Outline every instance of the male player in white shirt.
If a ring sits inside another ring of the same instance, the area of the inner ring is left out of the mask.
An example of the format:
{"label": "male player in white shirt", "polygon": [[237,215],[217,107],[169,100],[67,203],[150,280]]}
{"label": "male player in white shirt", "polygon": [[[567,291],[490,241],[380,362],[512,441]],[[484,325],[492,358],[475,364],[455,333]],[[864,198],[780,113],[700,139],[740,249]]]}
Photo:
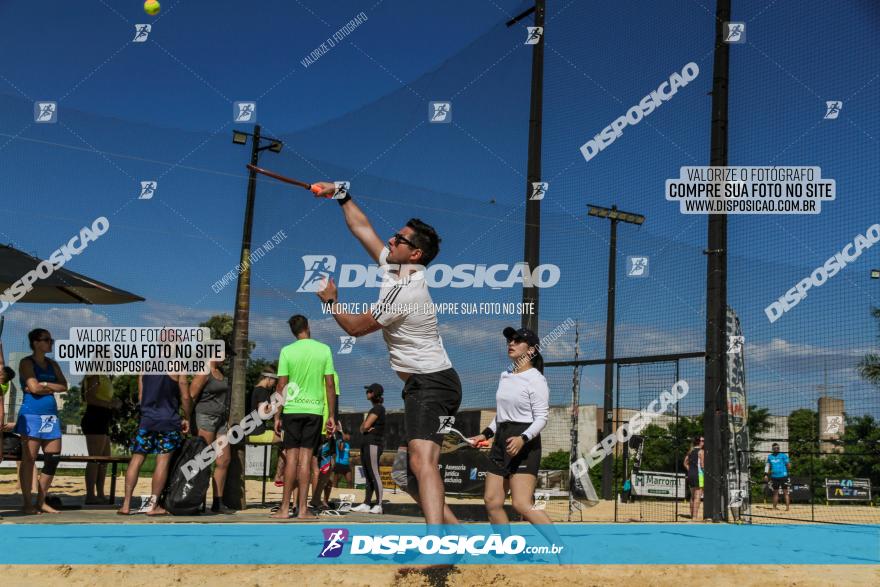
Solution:
{"label": "male player in white shirt", "polygon": [[[332,311],[333,305],[339,301],[336,285],[331,278],[324,289],[318,292],[320,299],[331,307],[333,317],[348,335],[360,337],[381,329],[389,352],[391,366],[404,382],[403,394],[409,463],[407,490],[421,506],[427,525],[458,523],[445,502],[444,488],[438,466],[443,435],[439,433],[441,418],[456,415],[462,399],[461,382],[443,347],[430,293],[425,280],[424,269],[437,255],[441,239],[433,228],[414,217],[384,244],[378,236],[364,213],[346,192],[344,198],[335,200],[341,205],[348,228],[374,260],[387,271],[378,302],[372,310],[359,314]],[[320,182],[318,197],[333,198],[337,188],[334,183]]]}

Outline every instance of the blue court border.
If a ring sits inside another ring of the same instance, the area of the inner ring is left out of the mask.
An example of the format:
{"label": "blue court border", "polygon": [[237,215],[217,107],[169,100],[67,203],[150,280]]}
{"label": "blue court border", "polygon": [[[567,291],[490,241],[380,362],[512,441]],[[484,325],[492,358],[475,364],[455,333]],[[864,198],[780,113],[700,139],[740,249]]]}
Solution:
{"label": "blue court border", "polygon": [[[351,554],[353,536],[373,536],[426,535],[426,526],[419,524],[308,524],[291,522],[270,524],[205,524],[201,523],[109,524],[0,524],[0,564],[217,564],[441,564],[445,562],[456,564],[657,564],[820,564],[825,565],[880,564],[880,525],[844,526],[818,525],[783,525],[561,524],[554,526],[567,549],[565,561],[553,555],[456,555],[451,559],[442,555]],[[318,556],[326,545],[324,529],[348,529],[340,556],[324,558]],[[439,527],[437,534],[489,535],[494,531],[488,523]],[[510,525],[511,534],[523,536],[529,546],[549,544],[530,524]]]}

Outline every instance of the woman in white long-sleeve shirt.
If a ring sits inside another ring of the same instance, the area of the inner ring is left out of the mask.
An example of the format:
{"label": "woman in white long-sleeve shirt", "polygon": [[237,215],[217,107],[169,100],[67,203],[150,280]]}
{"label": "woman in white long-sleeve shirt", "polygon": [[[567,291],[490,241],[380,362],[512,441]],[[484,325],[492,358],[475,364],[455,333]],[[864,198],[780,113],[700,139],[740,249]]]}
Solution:
{"label": "woman in white long-sleeve shirt", "polygon": [[545,511],[534,509],[534,494],[541,455],[541,432],[547,423],[549,411],[549,388],[543,374],[543,359],[538,351],[539,340],[536,334],[524,328],[518,330],[508,327],[502,332],[507,340],[508,357],[513,361],[513,368],[501,374],[496,396],[496,416],[483,433],[471,439],[473,444],[495,437],[489,456],[490,466],[487,471],[484,496],[490,523],[495,524],[510,524],[503,507],[509,489],[513,506],[528,522],[535,524],[552,524]]}

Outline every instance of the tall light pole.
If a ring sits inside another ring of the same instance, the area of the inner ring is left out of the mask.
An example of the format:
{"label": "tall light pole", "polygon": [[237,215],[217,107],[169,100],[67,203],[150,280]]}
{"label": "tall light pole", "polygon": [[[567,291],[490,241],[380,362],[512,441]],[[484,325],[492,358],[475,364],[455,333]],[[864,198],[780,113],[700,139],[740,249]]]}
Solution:
{"label": "tall light pole", "polygon": [[[545,0],[536,0],[535,5],[506,23],[509,28],[530,14],[535,13],[534,25],[540,31],[536,36],[536,41],[533,45],[531,77],[526,198],[526,211],[524,245],[524,260],[531,272],[539,265],[540,241],[540,199],[533,199],[533,184],[541,181],[541,156],[542,132],[544,42]],[[538,323],[538,313],[539,291],[537,287],[523,285],[523,304],[531,304],[532,312],[523,312],[521,319],[522,327],[528,328],[537,334],[539,330]]]}
{"label": "tall light pole", "polygon": [[[238,278],[233,323],[233,347],[231,391],[229,395],[229,426],[239,423],[245,416],[246,377],[249,354],[248,342],[249,328],[250,278],[250,262],[252,231],[256,184],[256,171],[250,170],[248,183],[240,260],[240,272]],[[229,447],[232,451],[232,459],[229,469],[224,494],[224,500],[227,506],[236,509],[246,509],[245,476],[245,444],[242,442]],[[233,129],[233,143],[244,145],[251,136],[252,146],[250,164],[257,166],[260,151],[268,149],[276,153],[281,151],[283,143],[279,140],[261,136],[261,126],[255,125],[253,134]],[[262,139],[268,141],[268,145],[260,145]]]}
{"label": "tall light pole", "polygon": [[[613,398],[614,338],[615,328],[616,257],[617,253],[617,223],[622,222],[640,225],[646,220],[643,215],[620,211],[615,205],[610,208],[590,205],[588,215],[611,220],[611,226],[609,257],[606,330],[606,337],[603,414],[603,438],[613,434],[613,417],[614,413]],[[602,491],[602,499],[612,499],[613,454],[606,456],[603,462]]]}
{"label": "tall light pole", "polygon": [[[727,214],[710,214],[707,223],[707,249],[703,252],[707,255],[706,300],[706,360],[704,397],[705,479],[703,517],[718,522],[727,517],[727,462],[729,432],[727,418],[727,351],[726,336],[727,304]],[[729,44],[725,42],[725,23],[731,20],[731,0],[716,0],[715,43],[711,108],[710,166],[725,167],[728,163],[728,112]]]}

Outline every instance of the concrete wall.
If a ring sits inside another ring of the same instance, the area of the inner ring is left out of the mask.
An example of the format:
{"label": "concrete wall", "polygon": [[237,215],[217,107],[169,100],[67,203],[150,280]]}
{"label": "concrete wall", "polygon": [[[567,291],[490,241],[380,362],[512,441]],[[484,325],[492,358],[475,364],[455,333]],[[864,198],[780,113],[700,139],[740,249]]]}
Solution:
{"label": "concrete wall", "polygon": [[789,443],[788,416],[771,416],[767,419],[770,426],[768,430],[762,434],[762,438],[775,439],[780,439],[778,440],[759,441],[755,446],[755,453],[753,457],[759,459],[765,459],[767,454],[771,451],[772,442],[777,442],[780,446],[780,451],[789,453]]}

